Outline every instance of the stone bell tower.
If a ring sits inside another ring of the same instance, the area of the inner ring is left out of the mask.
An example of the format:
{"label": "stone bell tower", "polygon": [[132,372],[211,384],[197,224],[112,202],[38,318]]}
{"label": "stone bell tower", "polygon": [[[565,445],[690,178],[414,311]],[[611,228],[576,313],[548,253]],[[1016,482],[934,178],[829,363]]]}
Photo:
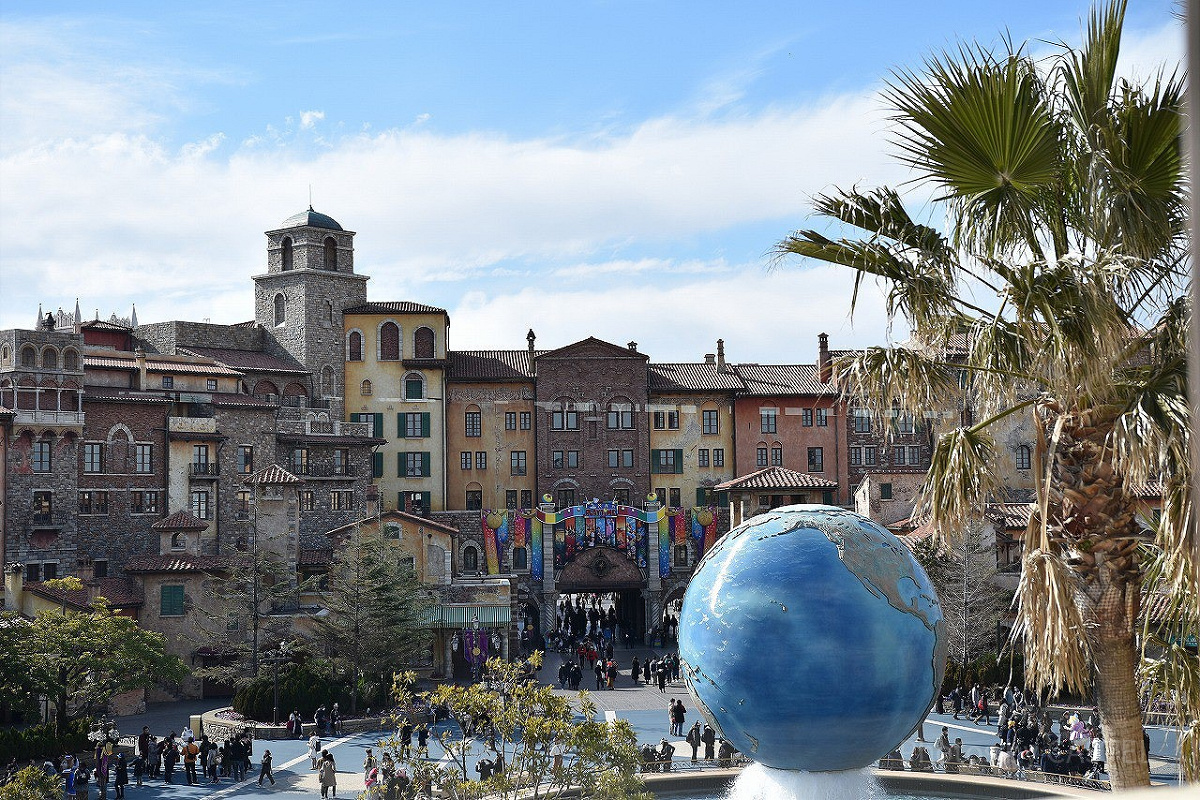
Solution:
{"label": "stone bell tower", "polygon": [[344,230],[338,221],[310,208],[289,218],[276,229],[267,231],[267,273],[254,276],[256,321],[267,333],[273,349],[279,354],[289,354],[311,372],[311,397],[329,399],[331,409],[339,419],[343,412],[345,354],[342,309],[366,303],[366,283],[369,277],[354,273],[353,232]]}

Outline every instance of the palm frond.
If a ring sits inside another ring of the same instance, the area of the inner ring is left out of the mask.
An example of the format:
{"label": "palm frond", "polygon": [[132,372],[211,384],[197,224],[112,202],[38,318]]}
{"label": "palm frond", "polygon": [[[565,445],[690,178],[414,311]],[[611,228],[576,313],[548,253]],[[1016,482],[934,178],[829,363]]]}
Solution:
{"label": "palm frond", "polygon": [[954,372],[938,357],[916,349],[871,347],[853,356],[836,359],[834,372],[838,388],[845,397],[858,406],[869,409],[890,437],[895,416],[907,415],[915,419],[932,418],[954,404],[961,392]]}
{"label": "palm frond", "polygon": [[1070,120],[1081,135],[1089,136],[1099,127],[1103,126],[1110,111],[1110,99],[1115,81],[1126,2],[1121,0],[1101,6],[1093,6],[1088,22],[1082,47],[1076,49],[1064,44],[1057,71]]}
{"label": "palm frond", "polygon": [[979,426],[958,428],[941,434],[934,448],[919,503],[920,514],[928,519],[931,527],[940,539],[954,541],[984,506],[1001,482],[995,470],[997,460],[994,440]]}
{"label": "palm frond", "polygon": [[1076,604],[1077,581],[1073,571],[1057,556],[1045,550],[1036,549],[1025,553],[1017,595],[1017,612],[1013,635],[1024,642],[1025,672],[1027,683],[1039,688],[1063,687],[1083,694],[1089,690],[1091,674],[1087,634],[1082,616]]}

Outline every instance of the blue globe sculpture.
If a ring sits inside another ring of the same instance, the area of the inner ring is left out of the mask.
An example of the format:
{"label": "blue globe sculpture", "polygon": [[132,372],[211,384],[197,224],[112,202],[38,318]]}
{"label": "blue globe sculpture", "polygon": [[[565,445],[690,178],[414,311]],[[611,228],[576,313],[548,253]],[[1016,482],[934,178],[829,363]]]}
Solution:
{"label": "blue globe sculpture", "polygon": [[944,676],[946,645],[941,612],[933,586],[908,549],[889,532],[863,516],[832,506],[798,505],[773,509],[731,530],[702,559],[686,591],[679,623],[679,649],[686,680],[702,712],[725,740],[759,763],[783,770],[836,771],[862,768],[889,752],[908,737],[930,709]]}

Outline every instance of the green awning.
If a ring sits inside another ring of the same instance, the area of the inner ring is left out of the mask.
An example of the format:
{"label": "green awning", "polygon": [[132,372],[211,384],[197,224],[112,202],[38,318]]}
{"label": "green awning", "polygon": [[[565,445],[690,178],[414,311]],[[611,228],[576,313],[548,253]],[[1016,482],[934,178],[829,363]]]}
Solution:
{"label": "green awning", "polygon": [[423,627],[438,629],[458,629],[470,627],[477,615],[481,628],[510,627],[512,619],[510,605],[446,604],[434,606],[425,612],[422,619]]}

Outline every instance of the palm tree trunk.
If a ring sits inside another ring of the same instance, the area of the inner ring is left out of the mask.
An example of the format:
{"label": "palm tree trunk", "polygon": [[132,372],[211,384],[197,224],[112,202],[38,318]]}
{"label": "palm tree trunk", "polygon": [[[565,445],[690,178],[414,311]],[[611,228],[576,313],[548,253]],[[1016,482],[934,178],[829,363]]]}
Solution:
{"label": "palm tree trunk", "polygon": [[1096,693],[1106,745],[1107,767],[1114,791],[1151,785],[1144,742],[1141,711],[1136,688],[1135,671],[1138,655],[1132,624],[1107,626],[1102,620],[1107,616],[1103,605],[1096,610],[1101,621],[1092,638]]}

